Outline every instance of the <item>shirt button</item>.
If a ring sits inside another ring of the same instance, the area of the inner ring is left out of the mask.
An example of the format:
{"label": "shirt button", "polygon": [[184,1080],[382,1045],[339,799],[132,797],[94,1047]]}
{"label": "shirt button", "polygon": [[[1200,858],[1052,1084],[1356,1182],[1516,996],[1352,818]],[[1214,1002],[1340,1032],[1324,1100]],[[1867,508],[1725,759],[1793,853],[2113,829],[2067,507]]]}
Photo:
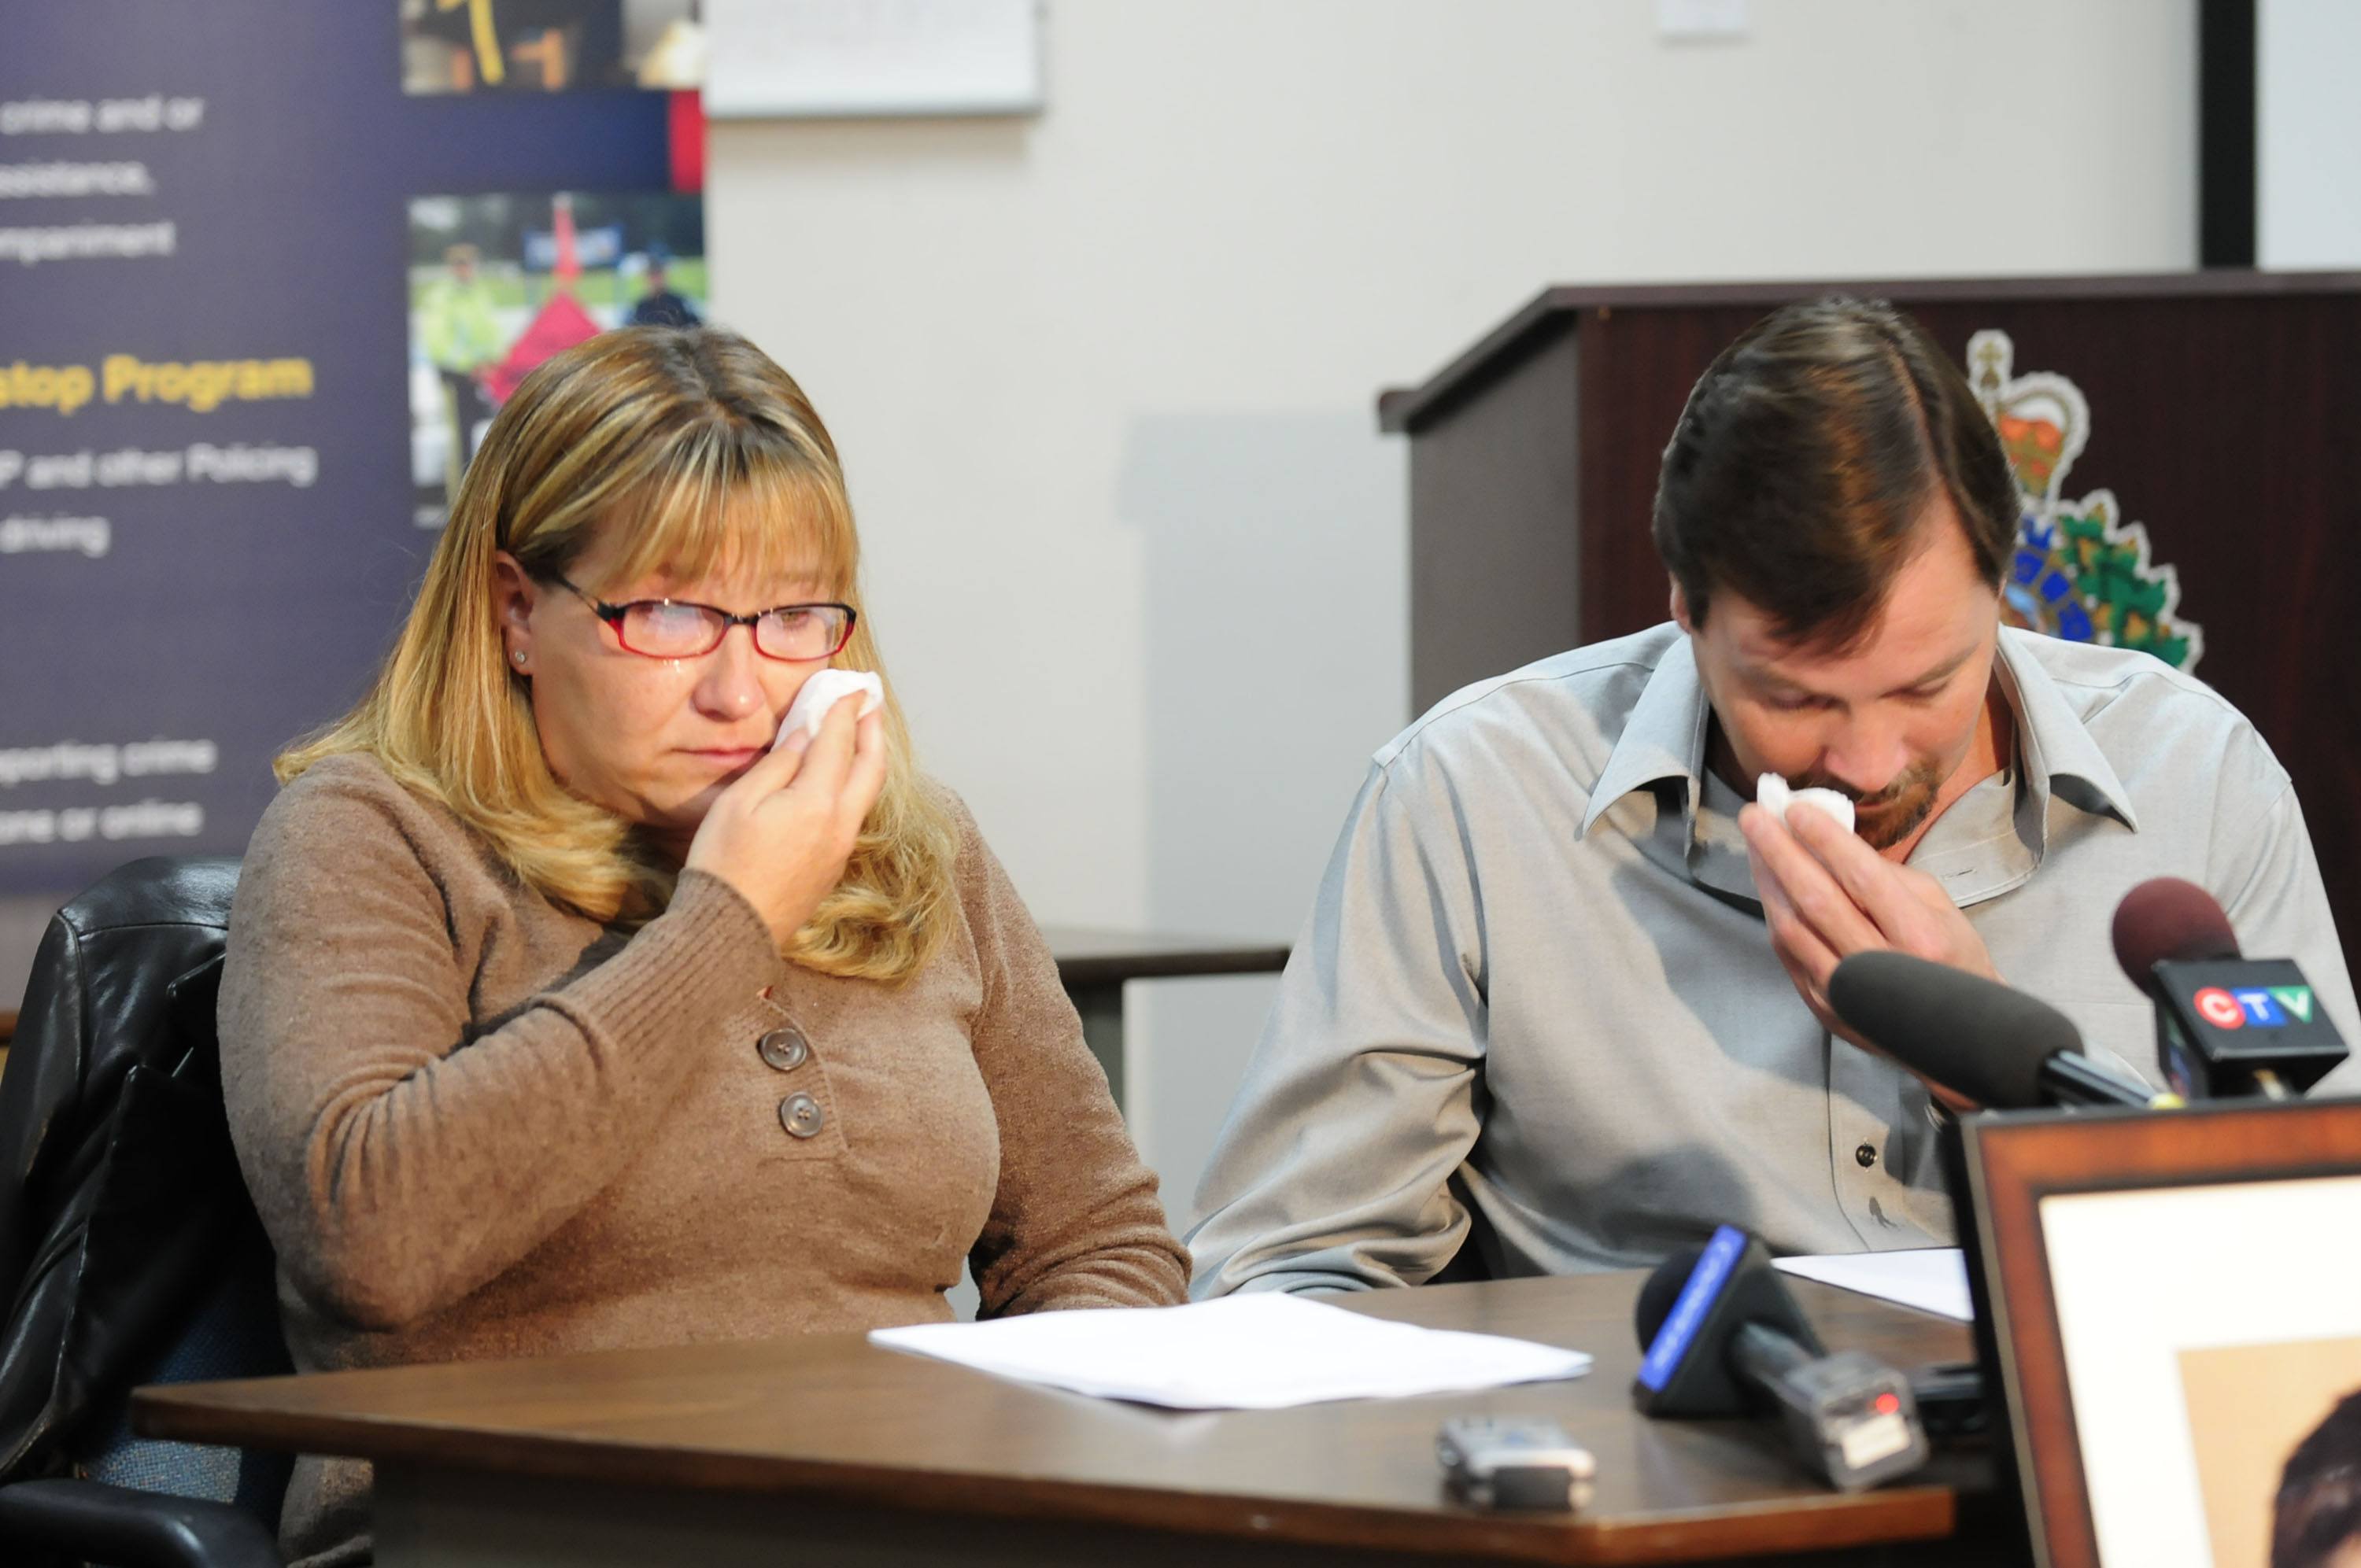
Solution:
{"label": "shirt button", "polygon": [[824,1124],[824,1112],[810,1094],[799,1092],[789,1096],[781,1102],[779,1113],[783,1125],[791,1135],[800,1139],[807,1139],[818,1135]]}
{"label": "shirt button", "polygon": [[799,1027],[790,1025],[764,1033],[756,1042],[758,1054],[766,1065],[781,1072],[792,1071],[804,1064],[809,1054],[808,1043]]}
{"label": "shirt button", "polygon": [[1868,1168],[1876,1164],[1877,1151],[1871,1144],[1864,1142],[1854,1150],[1857,1163],[1863,1168]]}

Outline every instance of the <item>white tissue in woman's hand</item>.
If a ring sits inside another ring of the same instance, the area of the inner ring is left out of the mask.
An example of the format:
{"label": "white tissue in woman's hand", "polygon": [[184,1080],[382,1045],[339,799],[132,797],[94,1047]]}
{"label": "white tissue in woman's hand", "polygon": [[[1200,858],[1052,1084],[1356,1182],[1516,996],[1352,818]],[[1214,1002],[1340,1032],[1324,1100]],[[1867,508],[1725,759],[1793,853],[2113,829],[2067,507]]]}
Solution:
{"label": "white tissue in woman's hand", "polygon": [[1798,802],[1817,806],[1832,817],[1849,833],[1855,829],[1855,812],[1853,801],[1838,791],[1822,788],[1792,789],[1781,775],[1766,773],[1759,776],[1757,802],[1786,825],[1788,805]]}
{"label": "white tissue in woman's hand", "polygon": [[836,701],[857,690],[864,693],[857,717],[864,718],[883,706],[882,679],[874,673],[829,668],[818,671],[807,678],[792,703],[773,743],[773,749],[800,727],[812,739],[816,739],[828,714]]}

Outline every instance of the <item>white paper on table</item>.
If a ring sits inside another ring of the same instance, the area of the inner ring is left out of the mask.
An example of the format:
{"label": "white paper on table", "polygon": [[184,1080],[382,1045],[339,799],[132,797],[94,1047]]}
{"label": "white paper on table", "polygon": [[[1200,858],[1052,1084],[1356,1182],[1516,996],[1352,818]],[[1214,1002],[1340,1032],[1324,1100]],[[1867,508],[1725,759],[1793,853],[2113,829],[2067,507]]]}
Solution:
{"label": "white paper on table", "polygon": [[931,1356],[1017,1380],[1178,1409],[1271,1409],[1337,1399],[1421,1395],[1574,1377],[1589,1370],[1590,1355],[1508,1337],[1428,1329],[1379,1319],[1281,1292],[1262,1292],[1161,1309],[1093,1309],[1049,1311],[975,1323],[939,1323],[872,1331],[867,1338],[880,1346]]}
{"label": "white paper on table", "polygon": [[1806,1255],[1775,1259],[1777,1268],[1794,1275],[1963,1321],[1971,1321],[1973,1313],[1962,1252],[1958,1248],[1923,1248],[1848,1255]]}

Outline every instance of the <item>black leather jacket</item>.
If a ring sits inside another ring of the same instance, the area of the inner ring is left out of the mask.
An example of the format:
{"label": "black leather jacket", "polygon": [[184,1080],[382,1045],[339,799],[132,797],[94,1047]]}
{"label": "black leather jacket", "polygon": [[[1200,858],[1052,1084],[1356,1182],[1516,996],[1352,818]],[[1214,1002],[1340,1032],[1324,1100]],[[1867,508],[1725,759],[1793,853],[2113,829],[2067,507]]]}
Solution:
{"label": "black leather jacket", "polygon": [[0,1092],[0,1482],[68,1472],[89,1439],[114,1419],[130,1383],[147,1370],[232,1251],[258,1232],[229,1145],[221,1100],[214,1007],[236,861],[150,859],[123,867],[59,911],[40,944]]}

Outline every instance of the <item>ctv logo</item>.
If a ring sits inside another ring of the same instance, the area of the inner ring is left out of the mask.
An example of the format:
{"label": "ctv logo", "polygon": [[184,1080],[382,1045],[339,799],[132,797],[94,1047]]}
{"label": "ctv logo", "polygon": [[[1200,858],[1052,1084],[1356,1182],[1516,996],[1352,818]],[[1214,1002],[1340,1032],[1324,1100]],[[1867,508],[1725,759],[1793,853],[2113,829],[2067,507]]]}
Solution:
{"label": "ctv logo", "polygon": [[2204,1021],[2219,1029],[2231,1030],[2251,1025],[2261,1028],[2284,1027],[2291,1016],[2300,1021],[2310,1022],[2313,1000],[2309,987],[2276,987],[2231,990],[2210,986],[2196,992],[2191,999],[2194,1009]]}

